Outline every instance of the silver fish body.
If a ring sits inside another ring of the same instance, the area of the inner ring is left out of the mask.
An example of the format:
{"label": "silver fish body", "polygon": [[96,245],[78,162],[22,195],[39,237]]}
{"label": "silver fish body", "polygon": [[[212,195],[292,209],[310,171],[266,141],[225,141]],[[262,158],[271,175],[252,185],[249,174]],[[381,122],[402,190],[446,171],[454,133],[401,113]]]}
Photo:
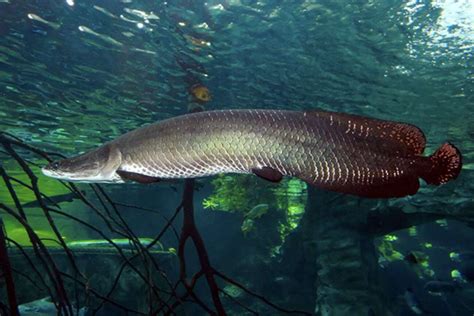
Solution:
{"label": "silver fish body", "polygon": [[[443,151],[431,156],[439,158],[435,161],[430,157],[421,157],[426,142],[423,133],[417,128],[408,124],[386,121],[339,113],[316,111],[307,112],[268,110],[223,110],[189,114],[165,120],[131,131],[91,152],[63,162],[61,166],[44,167],[45,174],[58,177],[56,170],[64,171],[77,169],[80,164],[101,168],[99,175],[89,170],[84,180],[120,182],[122,178],[135,180],[140,179],[192,178],[224,173],[255,173],[266,178],[268,174],[298,177],[314,185],[331,190],[371,197],[402,196],[415,193],[419,188],[418,178],[423,177],[427,182],[435,184],[443,183],[456,176],[460,169],[460,156],[456,148],[448,143],[442,146]],[[93,165],[88,159],[100,162]]]}

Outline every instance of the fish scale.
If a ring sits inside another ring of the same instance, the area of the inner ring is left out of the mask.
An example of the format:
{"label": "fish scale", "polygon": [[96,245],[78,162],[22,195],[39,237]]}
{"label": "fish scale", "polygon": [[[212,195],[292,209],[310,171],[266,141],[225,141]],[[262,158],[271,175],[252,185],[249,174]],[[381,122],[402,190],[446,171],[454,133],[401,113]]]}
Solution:
{"label": "fish scale", "polygon": [[[160,178],[185,178],[207,176],[222,172],[243,173],[250,173],[253,168],[270,167],[287,176],[296,176],[319,186],[344,191],[344,185],[357,185],[370,187],[377,182],[383,184],[383,179],[396,176],[385,175],[380,165],[386,164],[395,165],[406,173],[409,169],[415,155],[395,156],[393,150],[380,151],[376,148],[370,149],[372,139],[363,141],[353,136],[360,137],[369,133],[369,129],[352,121],[347,123],[346,128],[336,130],[331,127],[335,124],[345,124],[334,114],[328,118],[311,112],[278,111],[270,110],[229,110],[198,113],[169,119],[137,130],[123,136],[112,142],[118,147],[125,158],[119,170],[137,172],[135,165],[138,161],[146,170],[145,175]],[[386,133],[381,136],[387,137]]]}

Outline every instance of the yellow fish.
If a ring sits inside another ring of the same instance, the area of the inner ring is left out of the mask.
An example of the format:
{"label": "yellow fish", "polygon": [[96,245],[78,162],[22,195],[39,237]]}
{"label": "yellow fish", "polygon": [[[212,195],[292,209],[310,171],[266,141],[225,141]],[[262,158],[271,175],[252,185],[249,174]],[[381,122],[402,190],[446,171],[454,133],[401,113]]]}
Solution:
{"label": "yellow fish", "polygon": [[202,103],[207,102],[211,100],[211,96],[210,92],[208,88],[201,84],[194,84],[190,89],[190,91],[192,95],[195,99],[198,102]]}

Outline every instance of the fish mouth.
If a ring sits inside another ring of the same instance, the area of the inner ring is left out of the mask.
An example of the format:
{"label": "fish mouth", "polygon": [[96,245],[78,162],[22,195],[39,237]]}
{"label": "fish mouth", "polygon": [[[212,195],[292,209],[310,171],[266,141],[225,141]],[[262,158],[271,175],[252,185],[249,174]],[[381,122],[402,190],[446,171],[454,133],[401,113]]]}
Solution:
{"label": "fish mouth", "polygon": [[50,177],[55,177],[58,175],[55,172],[48,168],[48,166],[44,166],[46,167],[42,167],[41,170],[44,175]]}
{"label": "fish mouth", "polygon": [[71,173],[67,172],[65,172],[56,166],[52,165],[55,162],[53,162],[41,168],[43,175],[53,178],[66,181],[76,181],[80,179],[82,179],[82,177],[78,177],[78,174]]}
{"label": "fish mouth", "polygon": [[68,182],[91,183],[124,183],[123,179],[116,173],[112,178],[108,179],[102,177],[101,173],[88,175],[86,174],[81,175],[75,174],[68,174],[56,171],[49,168],[49,164],[41,169],[42,172],[45,176]]}
{"label": "fish mouth", "polygon": [[70,180],[70,178],[65,175],[59,173],[49,168],[49,166],[46,166],[41,169],[42,172],[45,176],[54,178],[59,179]]}

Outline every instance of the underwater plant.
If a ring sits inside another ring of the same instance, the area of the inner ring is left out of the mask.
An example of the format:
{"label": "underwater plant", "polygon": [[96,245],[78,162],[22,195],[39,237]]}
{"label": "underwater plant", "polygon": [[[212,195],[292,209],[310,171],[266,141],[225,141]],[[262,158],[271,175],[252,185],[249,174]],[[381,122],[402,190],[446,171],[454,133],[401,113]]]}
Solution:
{"label": "underwater plant", "polygon": [[[222,174],[215,177],[211,182],[214,191],[202,201],[203,208],[215,211],[219,211],[237,213],[242,215],[242,224],[241,229],[244,236],[252,236],[251,232],[255,230],[257,221],[265,221],[268,212],[276,213],[277,220],[270,225],[274,225],[280,237],[278,243],[269,246],[271,255],[276,255],[288,235],[297,228],[305,209],[307,197],[307,184],[299,179],[293,178],[284,178],[280,183],[276,184],[268,183],[254,177],[246,175],[228,175]],[[259,234],[255,233],[253,238],[258,238]]]}
{"label": "underwater plant", "polygon": [[[236,293],[240,292],[257,300],[259,304],[289,315],[292,311],[279,306],[213,267],[210,262],[205,245],[194,221],[194,209],[193,202],[194,180],[186,180],[182,200],[170,218],[152,209],[116,202],[100,185],[89,185],[90,192],[86,195],[73,184],[59,183],[76,196],[78,204],[87,208],[97,219],[90,222],[52,204],[44,203],[51,198],[42,192],[37,178],[26,161],[11,147],[10,143],[33,152],[44,159],[51,161],[48,154],[27,145],[12,136],[0,134],[0,142],[21,166],[21,170],[26,176],[26,180],[17,182],[36,197],[37,208],[43,214],[51,233],[32,228],[31,216],[26,216],[23,202],[12,185],[17,179],[0,166],[0,171],[14,205],[8,206],[0,201],[1,214],[11,218],[18,228],[6,228],[13,238],[0,234],[0,252],[14,254],[0,256],[0,264],[4,267],[11,265],[11,269],[3,268],[9,302],[8,310],[15,316],[19,305],[16,300],[15,285],[19,290],[20,303],[50,297],[52,303],[59,313],[72,316],[77,305],[95,311],[99,310],[131,313],[140,315],[174,313],[183,309],[186,302],[190,300],[212,315],[212,308],[220,315],[227,314],[222,301],[235,300]],[[139,238],[122,216],[119,208],[139,210],[158,215],[164,225],[154,238]],[[198,254],[200,270],[189,276],[187,272],[186,255],[184,251],[187,241],[193,242]],[[94,238],[82,239],[72,234],[73,238],[65,238],[61,233],[64,229],[56,224],[61,220],[67,220],[71,227],[80,227],[83,233]],[[208,307],[207,302],[196,296],[196,283],[200,278],[205,279],[209,286],[214,306]],[[248,212],[249,220],[258,220],[269,211],[268,205],[261,205]],[[178,238],[178,246],[165,248],[160,240],[168,230]],[[174,223],[179,213],[183,213],[183,224],[178,236]],[[179,279],[172,281],[169,276],[175,269],[179,269]],[[17,282],[17,278],[25,278],[28,282]],[[257,307],[248,305],[245,309],[252,310]],[[305,316],[311,314],[304,311],[298,311]],[[139,290],[143,295],[133,296]],[[179,290],[182,284],[185,292]]]}

